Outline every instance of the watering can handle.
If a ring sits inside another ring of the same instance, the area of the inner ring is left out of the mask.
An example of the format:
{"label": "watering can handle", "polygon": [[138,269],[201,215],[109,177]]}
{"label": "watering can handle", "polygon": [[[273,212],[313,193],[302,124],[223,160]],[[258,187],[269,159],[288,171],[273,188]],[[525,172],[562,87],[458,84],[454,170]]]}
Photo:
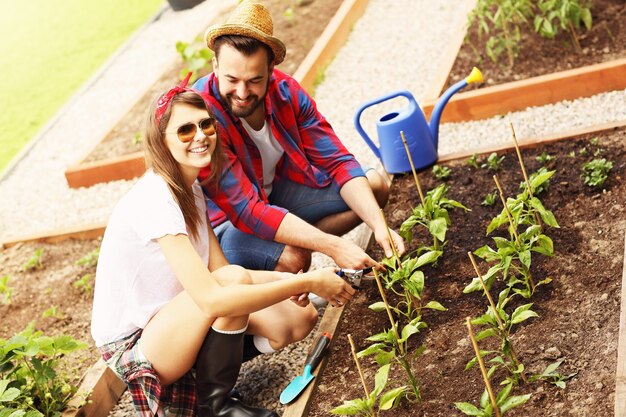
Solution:
{"label": "watering can handle", "polygon": [[380,150],[364,130],[361,124],[360,119],[362,112],[367,108],[396,97],[402,96],[408,99],[411,104],[417,107],[417,103],[411,93],[406,90],[398,90],[369,101],[361,105],[358,109],[354,117],[354,124],[357,131],[359,133],[370,148],[379,159],[381,159]]}

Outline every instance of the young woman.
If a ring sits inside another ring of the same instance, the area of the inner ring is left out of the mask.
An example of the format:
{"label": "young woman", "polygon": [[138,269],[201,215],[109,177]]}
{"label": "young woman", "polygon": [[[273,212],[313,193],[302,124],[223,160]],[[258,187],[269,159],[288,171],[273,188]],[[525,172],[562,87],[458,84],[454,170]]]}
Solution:
{"label": "young woman", "polygon": [[[141,416],[157,415],[243,417],[264,417],[277,415],[268,410],[248,406],[230,396],[240,370],[245,333],[253,334],[258,350],[271,351],[303,338],[311,331],[317,319],[317,311],[308,303],[307,292],[313,292],[328,300],[332,306],[341,305],[351,300],[354,290],[329,268],[296,275],[265,271],[248,271],[240,267],[228,265],[213,232],[207,222],[205,197],[196,179],[200,169],[209,165],[215,174],[220,170],[220,147],[215,122],[202,98],[186,87],[189,76],[180,85],[163,94],[150,110],[144,143],[148,171],[117,204],[111,216],[102,243],[96,275],[92,328],[92,334],[107,364],[128,384],[137,410]],[[190,372],[195,367],[195,379]]]}

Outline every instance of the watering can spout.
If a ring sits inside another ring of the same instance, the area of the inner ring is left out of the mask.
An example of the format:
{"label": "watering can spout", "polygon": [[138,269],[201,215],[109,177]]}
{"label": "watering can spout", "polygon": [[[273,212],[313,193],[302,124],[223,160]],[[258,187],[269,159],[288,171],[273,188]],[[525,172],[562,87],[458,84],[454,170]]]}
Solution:
{"label": "watering can spout", "polygon": [[470,83],[481,82],[484,80],[481,72],[478,68],[474,67],[468,76],[447,89],[437,102],[432,112],[429,124],[429,129],[436,148],[438,147],[438,133],[441,116],[446,105],[452,96],[465,87]]}

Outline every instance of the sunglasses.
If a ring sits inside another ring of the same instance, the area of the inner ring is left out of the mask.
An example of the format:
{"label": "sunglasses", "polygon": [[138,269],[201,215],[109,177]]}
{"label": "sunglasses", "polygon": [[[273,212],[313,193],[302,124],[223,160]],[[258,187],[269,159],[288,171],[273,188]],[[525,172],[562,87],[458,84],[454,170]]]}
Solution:
{"label": "sunglasses", "polygon": [[[216,130],[215,119],[208,117],[203,119],[202,119],[197,123],[191,123],[193,122],[186,123],[178,127],[176,131],[179,140],[184,143],[187,143],[191,141],[195,138],[197,131],[198,126],[202,132],[206,136],[211,136],[215,134]],[[167,133],[173,133],[172,131]]]}

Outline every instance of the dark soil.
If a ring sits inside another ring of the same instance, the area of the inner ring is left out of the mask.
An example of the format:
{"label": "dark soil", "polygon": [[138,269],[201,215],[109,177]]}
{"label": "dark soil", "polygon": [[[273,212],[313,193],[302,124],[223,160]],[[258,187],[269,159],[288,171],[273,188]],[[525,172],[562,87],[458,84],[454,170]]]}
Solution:
{"label": "dark soil", "polygon": [[[514,394],[533,393],[528,403],[506,414],[513,416],[613,416],[616,363],[620,308],[620,295],[626,223],[626,128],[595,136],[600,138],[596,146],[591,136],[561,141],[521,151],[528,173],[534,172],[541,166],[535,157],[544,151],[557,158],[547,167],[556,170],[548,191],[540,195],[545,207],[553,211],[561,228],[544,231],[554,240],[555,256],[551,258],[534,254],[532,271],[536,281],[550,277],[553,283],[539,287],[531,300],[539,317],[526,321],[514,331],[512,342],[530,375],[536,373],[558,359],[564,360],[560,370],[562,374],[577,373],[564,391],[550,384],[538,382],[515,389]],[[486,311],[486,299],[477,293],[462,294],[463,288],[476,276],[466,253],[493,242],[485,233],[488,222],[503,209],[500,203],[490,207],[481,206],[484,196],[496,188],[491,173],[469,167],[464,159],[445,164],[452,169],[448,196],[472,208],[471,212],[453,211],[443,256],[437,267],[426,269],[426,298],[439,301],[449,309],[444,312],[426,311],[423,318],[429,328],[412,339],[412,350],[425,343],[426,351],[413,361],[413,368],[421,384],[423,403],[402,405],[387,414],[397,416],[463,416],[454,406],[454,402],[477,402],[484,388],[478,367],[464,372],[465,365],[474,355],[464,323],[466,316],[477,317]],[[346,334],[351,334],[359,351],[370,344],[364,338],[390,328],[386,313],[373,313],[366,306],[381,299],[375,285],[367,285],[346,308],[339,325],[331,355],[309,414],[313,417],[328,416],[330,410],[346,400],[363,397],[363,390],[350,351]],[[385,211],[390,226],[397,229],[419,200],[412,175],[394,177],[391,199]],[[583,185],[580,177],[582,164],[592,159],[596,153],[613,161],[614,168],[603,189],[595,190]],[[516,195],[523,177],[514,151],[508,151],[498,178],[508,196]],[[372,357],[360,360],[371,391],[376,367]],[[430,171],[419,174],[422,187],[427,191],[437,185]],[[400,371],[394,372],[388,388],[406,384],[406,377]],[[376,260],[383,256],[375,244],[368,249]],[[428,243],[425,235],[418,235],[411,244],[411,250],[416,249],[418,240]],[[483,274],[489,269],[486,263],[476,258]],[[497,373],[492,380],[496,386],[504,377]],[[481,343],[481,349],[494,348],[487,340]],[[494,297],[500,287],[491,290]]]}
{"label": "dark soil", "polygon": [[519,54],[514,63],[513,67],[509,68],[506,53],[501,56],[495,64],[484,52],[488,37],[479,38],[475,25],[468,32],[469,43],[464,43],[453,66],[449,80],[449,86],[466,77],[474,66],[480,67],[485,79],[485,83],[467,87],[467,89],[485,87],[590,65],[626,57],[626,0],[594,0],[592,9],[593,25],[589,31],[583,28],[578,30],[582,53],[577,53],[567,33],[562,33],[553,39],[541,38],[530,25],[522,34],[522,40],[519,46]]}
{"label": "dark soil", "polygon": [[[272,17],[274,26],[274,35],[282,41],[287,47],[286,59],[277,68],[286,73],[293,74],[335,14],[342,2],[341,0],[262,0],[261,2],[267,7]],[[156,95],[176,84],[181,71],[184,66],[181,59],[159,79],[130,110],[82,162],[90,162],[126,155],[143,150],[139,137],[143,134],[143,127],[145,112],[149,105]],[[227,12],[222,16],[216,18],[216,22],[224,21],[231,12]],[[209,67],[200,74],[205,75],[211,71]],[[292,17],[288,17],[287,8],[292,10]]]}

